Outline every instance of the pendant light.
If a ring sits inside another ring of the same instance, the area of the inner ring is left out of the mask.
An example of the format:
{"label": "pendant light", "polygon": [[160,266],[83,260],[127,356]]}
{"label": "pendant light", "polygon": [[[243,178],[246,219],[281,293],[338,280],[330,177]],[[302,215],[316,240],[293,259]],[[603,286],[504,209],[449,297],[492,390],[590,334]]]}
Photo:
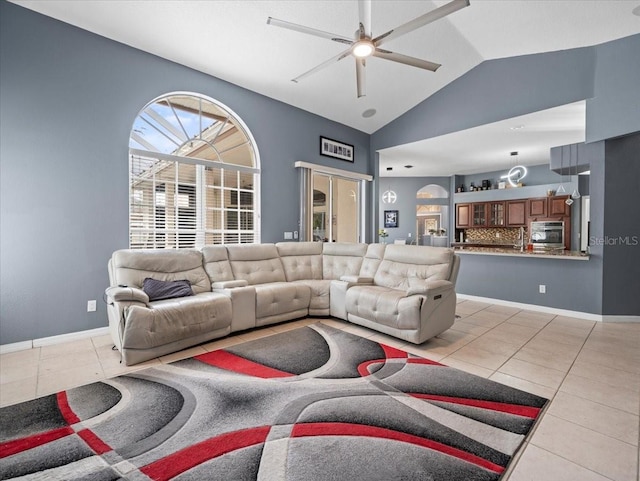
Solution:
{"label": "pendant light", "polygon": [[[571,164],[572,151],[572,147],[571,145],[569,146],[570,160],[569,158],[570,163],[569,167],[569,171],[570,183],[571,181],[571,175],[572,171]],[[565,203],[567,206],[571,206],[573,203],[574,202],[570,195],[565,201]]]}
{"label": "pendant light", "polygon": [[566,192],[563,184],[564,178],[563,164],[564,158],[564,146],[562,146],[561,149],[561,182],[556,192],[556,194],[561,194]]}
{"label": "pendant light", "polygon": [[[502,179],[506,179],[512,187],[517,187],[524,177],[525,178],[527,174],[527,170],[525,166],[521,165],[517,165],[517,161],[518,151],[514,151],[510,153],[512,161],[511,162],[512,166],[508,173],[499,177]],[[516,180],[513,179],[516,178]]]}
{"label": "pendant light", "polygon": [[578,174],[579,176],[578,169],[578,152],[577,148],[578,146],[576,144],[576,178],[576,185],[574,190],[571,196],[571,198],[575,200],[580,199],[581,195],[578,188],[579,183],[579,179]]}

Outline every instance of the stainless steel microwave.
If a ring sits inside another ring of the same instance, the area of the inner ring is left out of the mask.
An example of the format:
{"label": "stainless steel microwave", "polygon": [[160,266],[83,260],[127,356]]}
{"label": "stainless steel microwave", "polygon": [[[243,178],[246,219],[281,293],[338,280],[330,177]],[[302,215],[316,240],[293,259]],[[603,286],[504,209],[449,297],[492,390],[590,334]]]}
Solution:
{"label": "stainless steel microwave", "polygon": [[530,230],[529,237],[534,249],[547,249],[564,248],[565,241],[564,236],[564,221],[533,221],[530,225]]}

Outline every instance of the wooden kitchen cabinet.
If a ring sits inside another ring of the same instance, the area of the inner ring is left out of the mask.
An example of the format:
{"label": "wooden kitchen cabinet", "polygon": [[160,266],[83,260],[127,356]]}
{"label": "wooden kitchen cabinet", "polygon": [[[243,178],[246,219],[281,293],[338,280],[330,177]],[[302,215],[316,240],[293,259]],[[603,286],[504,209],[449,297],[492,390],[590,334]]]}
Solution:
{"label": "wooden kitchen cabinet", "polygon": [[456,228],[471,228],[471,205],[473,204],[467,203],[460,204],[456,204]]}
{"label": "wooden kitchen cabinet", "polygon": [[472,209],[472,218],[471,227],[486,227],[488,215],[487,208],[488,207],[487,203],[471,203]]}
{"label": "wooden kitchen cabinet", "polygon": [[571,207],[565,203],[568,196],[561,196],[518,199],[503,201],[496,201],[465,203],[456,203],[456,228],[463,229],[467,228],[504,227],[515,227],[526,226],[529,222],[539,220],[564,220],[561,218],[571,217]]}
{"label": "wooden kitchen cabinet", "polygon": [[548,210],[548,198],[544,197],[545,198],[531,198],[527,200],[527,215],[531,220],[535,220],[537,218],[546,218]]}
{"label": "wooden kitchen cabinet", "polygon": [[521,199],[519,200],[511,200],[506,202],[506,227],[517,227],[526,225],[527,199]]}
{"label": "wooden kitchen cabinet", "polygon": [[499,201],[489,202],[487,203],[489,215],[487,225],[490,227],[504,227],[506,223],[505,206],[505,202]]}
{"label": "wooden kitchen cabinet", "polygon": [[562,217],[571,215],[571,206],[566,204],[565,200],[569,198],[568,194],[565,196],[558,196],[550,197],[548,203],[548,217],[553,217],[560,216]]}

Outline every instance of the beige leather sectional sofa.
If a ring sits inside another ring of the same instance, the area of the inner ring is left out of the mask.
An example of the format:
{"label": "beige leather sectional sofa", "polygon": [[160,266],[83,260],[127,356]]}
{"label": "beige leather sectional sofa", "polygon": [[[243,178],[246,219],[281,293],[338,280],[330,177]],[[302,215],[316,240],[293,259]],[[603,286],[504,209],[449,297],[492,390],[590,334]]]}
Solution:
{"label": "beige leather sectional sofa", "polygon": [[[240,331],[308,316],[334,316],[418,344],[448,329],[454,323],[456,298],[454,287],[459,267],[459,258],[451,249],[425,246],[305,242],[272,244],[218,245],[206,246],[201,250],[120,250],[113,253],[108,265],[111,286],[106,290],[110,333],[127,366],[134,364]],[[193,296],[150,301],[142,286],[145,278],[170,281],[187,279],[191,284]]]}

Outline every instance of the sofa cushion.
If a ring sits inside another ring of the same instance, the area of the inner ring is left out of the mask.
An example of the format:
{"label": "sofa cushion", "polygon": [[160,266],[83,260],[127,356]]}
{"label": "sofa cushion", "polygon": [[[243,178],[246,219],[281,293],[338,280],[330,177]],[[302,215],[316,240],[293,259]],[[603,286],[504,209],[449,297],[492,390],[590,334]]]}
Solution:
{"label": "sofa cushion", "polygon": [[405,291],[410,287],[409,279],[424,280],[448,280],[451,272],[453,256],[453,249],[422,246],[400,245],[386,245],[384,257],[377,270],[374,279],[376,285],[397,289]]}
{"label": "sofa cushion", "polygon": [[283,266],[286,278],[288,282],[308,279],[322,279],[322,243],[316,242],[283,242],[276,244]]}
{"label": "sofa cushion", "polygon": [[420,325],[420,308],[423,298],[419,296],[406,296],[405,292],[391,288],[379,286],[354,286],[347,290],[345,302],[347,315],[353,315],[397,329],[418,329]]}
{"label": "sofa cushion", "polygon": [[311,291],[309,287],[303,284],[283,282],[277,282],[273,283],[261,284],[255,286],[256,296],[256,319],[271,317],[296,311],[303,309],[308,309],[311,295]]}
{"label": "sofa cushion", "polygon": [[328,310],[330,307],[330,292],[331,280],[304,280],[294,281],[294,284],[301,284],[310,287],[310,296],[309,309],[314,311],[321,310]]}
{"label": "sofa cushion", "polygon": [[249,285],[256,285],[274,282],[285,282],[286,280],[282,263],[275,244],[245,244],[243,245],[230,245],[226,246],[232,271],[235,279],[248,281]]}
{"label": "sofa cushion", "polygon": [[113,277],[110,284],[142,288],[145,277],[164,281],[189,280],[194,294],[211,291],[210,281],[203,266],[203,259],[201,251],[190,249],[173,249],[151,250],[124,249],[114,252],[111,262],[111,269]]}
{"label": "sofa cushion", "polygon": [[150,308],[135,305],[127,308],[126,315],[124,343],[123,347],[130,349],[148,349],[192,337],[196,337],[226,327],[230,326],[232,316],[231,309],[231,301],[228,297],[221,294],[208,292],[190,297],[155,301],[150,303]]}
{"label": "sofa cushion", "polygon": [[150,301],[183,297],[192,296],[193,292],[189,281],[187,280],[164,281],[151,278],[144,278],[142,289],[147,295]]}
{"label": "sofa cushion", "polygon": [[323,243],[323,254],[322,258],[323,266],[323,279],[328,280],[340,279],[342,275],[359,275],[363,257],[367,249],[367,245],[360,243],[339,243]]}
{"label": "sofa cushion", "polygon": [[365,278],[373,278],[378,268],[384,257],[386,245],[384,244],[369,244],[362,263],[359,276]]}
{"label": "sofa cushion", "polygon": [[231,281],[234,280],[233,273],[228,256],[228,252],[226,246],[222,245],[209,245],[202,248],[202,252],[204,264],[204,268],[212,283],[217,282]]}

